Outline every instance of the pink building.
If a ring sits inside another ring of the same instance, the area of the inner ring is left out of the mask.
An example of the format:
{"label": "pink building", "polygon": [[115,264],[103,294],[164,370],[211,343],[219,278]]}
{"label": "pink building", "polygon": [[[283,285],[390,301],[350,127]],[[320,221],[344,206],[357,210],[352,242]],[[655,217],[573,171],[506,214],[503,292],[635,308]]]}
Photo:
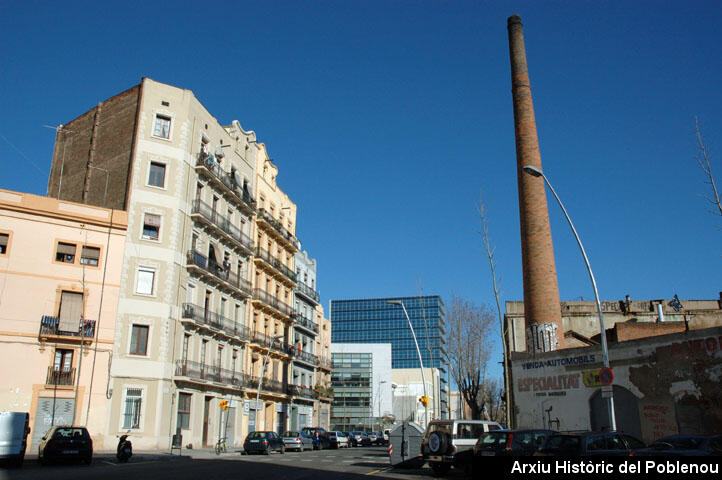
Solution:
{"label": "pink building", "polygon": [[106,441],[109,374],[112,358],[120,279],[127,226],[127,214],[123,211],[95,207],[46,197],[0,189],[0,344],[0,357],[3,367],[0,371],[0,411],[29,411],[32,431],[28,453],[35,453],[41,437],[52,425],[65,424],[86,425],[97,449],[111,448],[114,438]]}

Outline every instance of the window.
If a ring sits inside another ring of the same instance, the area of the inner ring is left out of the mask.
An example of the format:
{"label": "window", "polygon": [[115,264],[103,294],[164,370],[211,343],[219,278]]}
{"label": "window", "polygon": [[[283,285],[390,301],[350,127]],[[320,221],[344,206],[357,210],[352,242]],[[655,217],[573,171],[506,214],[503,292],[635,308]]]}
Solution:
{"label": "window", "polygon": [[190,339],[190,335],[188,334],[184,334],[182,347],[181,360],[182,363],[185,364],[187,360],[188,356],[189,343]]}
{"label": "window", "polygon": [[148,185],[153,186],[164,188],[166,166],[164,164],[156,162],[151,162],[149,172]]}
{"label": "window", "polygon": [[65,332],[78,333],[80,330],[80,322],[82,314],[83,298],[83,294],[78,292],[62,291],[61,296],[59,310],[59,319],[58,330]]}
{"label": "window", "polygon": [[185,429],[189,429],[189,425],[191,406],[191,401],[192,395],[188,393],[179,393],[178,403],[177,428]]}
{"label": "window", "polygon": [[5,255],[7,252],[8,245],[9,241],[9,234],[5,233],[0,233],[0,255]]}
{"label": "window", "polygon": [[74,263],[76,250],[76,245],[62,242],[58,242],[56,252],[56,261],[67,263]]}
{"label": "window", "polygon": [[145,268],[138,268],[137,282],[136,293],[140,294],[149,295],[153,295],[154,283],[155,271],[151,269]]}
{"label": "window", "polygon": [[72,369],[72,365],[73,349],[56,349],[55,353],[54,364],[53,369],[57,372],[63,371],[64,372],[68,372]]}
{"label": "window", "polygon": [[142,238],[154,240],[159,240],[160,219],[160,215],[146,213],[144,216],[144,220]]}
{"label": "window", "polygon": [[136,429],[140,428],[142,400],[142,389],[136,388],[128,388],[126,391],[125,408],[123,418],[123,429]]}
{"label": "window", "polygon": [[169,139],[170,135],[170,130],[171,118],[167,116],[157,114],[155,120],[153,132],[153,136],[162,138]]}
{"label": "window", "polygon": [[100,248],[94,247],[82,246],[81,256],[80,263],[84,265],[97,266],[99,262]]}
{"label": "window", "polygon": [[129,353],[132,355],[147,355],[147,347],[148,335],[149,327],[142,325],[132,325],[131,336],[130,349]]}

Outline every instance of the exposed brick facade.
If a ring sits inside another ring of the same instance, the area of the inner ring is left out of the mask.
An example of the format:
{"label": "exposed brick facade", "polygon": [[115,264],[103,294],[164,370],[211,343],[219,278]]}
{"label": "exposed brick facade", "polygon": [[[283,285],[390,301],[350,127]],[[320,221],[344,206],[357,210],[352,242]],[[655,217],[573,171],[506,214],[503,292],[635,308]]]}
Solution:
{"label": "exposed brick facade", "polygon": [[525,311],[528,329],[533,324],[549,324],[556,325],[558,348],[564,348],[564,342],[559,295],[550,227],[548,215],[544,179],[523,172],[522,167],[528,164],[542,169],[529,79],[521,20],[517,14],[508,19],[508,23],[512,89],[514,110],[519,198]]}
{"label": "exposed brick facade", "polygon": [[48,196],[87,204],[125,210],[127,206],[128,188],[138,112],[140,103],[141,85],[137,85],[99,104],[94,108],[58,129],[47,191]]}

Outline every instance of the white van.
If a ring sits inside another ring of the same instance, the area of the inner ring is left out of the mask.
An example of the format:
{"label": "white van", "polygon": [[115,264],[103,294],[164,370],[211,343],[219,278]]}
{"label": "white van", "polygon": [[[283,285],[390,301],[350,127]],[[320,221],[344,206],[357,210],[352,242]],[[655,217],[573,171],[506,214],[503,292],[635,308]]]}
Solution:
{"label": "white van", "polygon": [[30,432],[29,423],[29,414],[25,412],[0,412],[0,460],[8,462],[13,466],[21,466],[24,459],[27,443],[27,436]]}

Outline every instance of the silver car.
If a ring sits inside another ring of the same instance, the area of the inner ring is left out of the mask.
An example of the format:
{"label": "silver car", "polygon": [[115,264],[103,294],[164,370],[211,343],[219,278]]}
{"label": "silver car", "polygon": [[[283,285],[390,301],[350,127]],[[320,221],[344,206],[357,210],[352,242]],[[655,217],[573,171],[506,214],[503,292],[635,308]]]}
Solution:
{"label": "silver car", "polygon": [[294,449],[301,451],[301,452],[307,449],[312,450],[313,448],[313,439],[301,431],[287,431],[282,434],[282,440],[284,445],[287,450]]}

